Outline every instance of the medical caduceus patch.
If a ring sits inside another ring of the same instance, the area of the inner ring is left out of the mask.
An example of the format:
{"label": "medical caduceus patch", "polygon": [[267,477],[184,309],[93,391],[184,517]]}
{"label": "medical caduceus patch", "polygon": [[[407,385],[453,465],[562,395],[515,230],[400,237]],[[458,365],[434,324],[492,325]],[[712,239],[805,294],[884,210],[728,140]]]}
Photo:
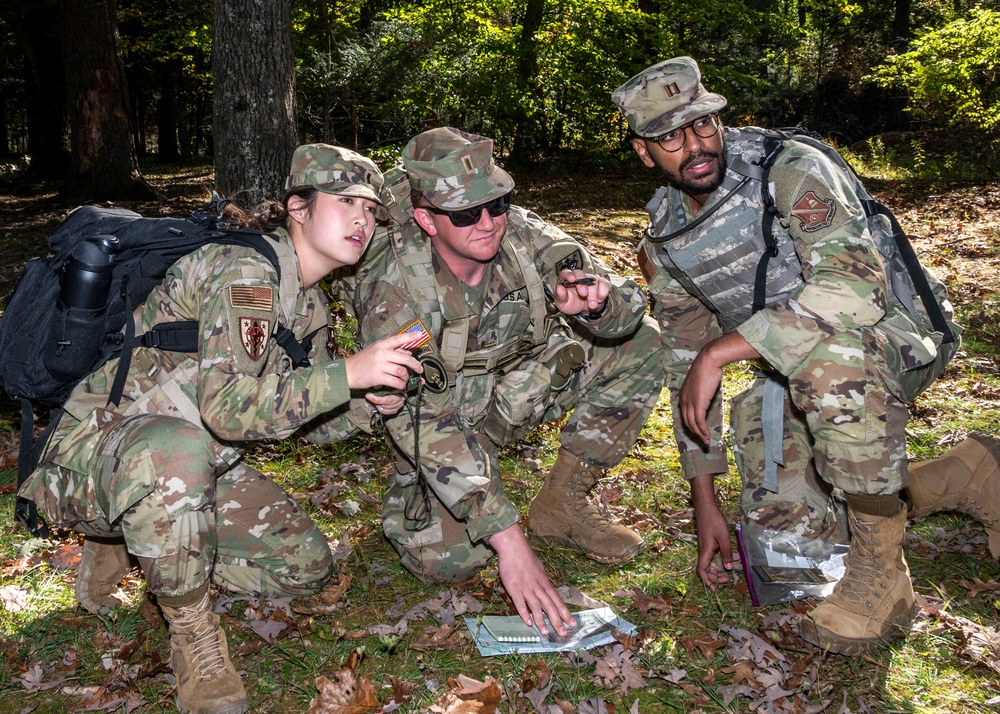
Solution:
{"label": "medical caduceus patch", "polygon": [[255,362],[259,361],[264,354],[270,329],[270,320],[257,318],[240,317],[240,338],[248,356]]}
{"label": "medical caduceus patch", "polygon": [[811,232],[825,228],[831,225],[835,212],[835,205],[833,200],[822,200],[813,191],[809,190],[796,201],[789,212],[800,221],[802,231]]}

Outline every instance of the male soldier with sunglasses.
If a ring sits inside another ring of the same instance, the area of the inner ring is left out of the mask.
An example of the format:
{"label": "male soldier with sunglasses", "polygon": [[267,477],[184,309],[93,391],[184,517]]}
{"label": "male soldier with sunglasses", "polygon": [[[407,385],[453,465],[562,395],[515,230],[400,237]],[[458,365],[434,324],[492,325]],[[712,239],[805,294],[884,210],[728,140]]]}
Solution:
{"label": "male soldier with sunglasses", "polygon": [[[850,537],[845,574],[828,597],[803,622],[802,635],[812,643],[841,654],[858,655],[899,634],[911,618],[915,597],[902,547],[908,511],[900,492],[908,484],[905,428],[910,401],[938,375],[958,347],[958,334],[941,284],[917,265],[897,268],[902,252],[886,212],[822,145],[751,127],[724,130],[717,114],[727,102],[701,85],[698,65],[689,57],[678,57],[650,66],[611,94],[633,133],[632,145],[644,165],[661,170],[666,183],[647,206],[652,221],[639,251],[639,263],[654,298],[665,347],[665,364],[682,467],[691,484],[699,545],[698,574],[711,589],[728,581],[733,562],[729,528],[714,496],[713,479],[728,470],[723,437],[720,384],[726,364],[752,360],[756,380],[731,402],[732,446],[743,483],[742,510],[744,533],[765,529],[782,548],[801,552],[843,539],[841,521],[846,520]],[[1000,516],[996,442],[970,441],[953,457],[909,474],[913,516],[941,510],[965,510],[984,521],[993,539]],[[918,301],[906,291],[922,282]]]}
{"label": "male soldier with sunglasses", "polygon": [[640,286],[615,274],[571,237],[525,209],[510,204],[514,180],[492,160],[493,141],[452,128],[438,128],[416,135],[403,150],[402,165],[389,172],[383,194],[394,220],[361,268],[355,304],[363,344],[402,332],[414,335],[410,348],[424,367],[423,384],[407,394],[407,409],[383,420],[397,455],[397,471],[383,509],[383,528],[408,570],[424,581],[459,582],[470,578],[497,555],[501,579],[523,620],[544,626],[543,612],[560,635],[573,621],[524,536],[516,506],[505,496],[497,452],[541,423],[571,414],[562,430],[558,459],[529,509],[528,524],[542,542],[572,548],[602,563],[623,563],[639,553],[644,543],[635,531],[612,521],[586,498],[604,470],[617,464],[630,451],[662,388],[658,329],[646,312],[647,302]]}

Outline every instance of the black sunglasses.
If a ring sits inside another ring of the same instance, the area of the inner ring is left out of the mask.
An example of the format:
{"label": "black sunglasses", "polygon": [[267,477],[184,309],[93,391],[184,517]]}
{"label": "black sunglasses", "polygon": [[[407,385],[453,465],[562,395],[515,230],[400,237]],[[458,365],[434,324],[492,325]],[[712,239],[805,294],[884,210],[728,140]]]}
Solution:
{"label": "black sunglasses", "polygon": [[512,192],[508,192],[492,201],[465,209],[457,210],[445,210],[429,205],[421,207],[435,214],[448,216],[454,227],[469,227],[475,225],[480,219],[483,210],[487,211],[492,218],[496,218],[507,213],[511,207]]}

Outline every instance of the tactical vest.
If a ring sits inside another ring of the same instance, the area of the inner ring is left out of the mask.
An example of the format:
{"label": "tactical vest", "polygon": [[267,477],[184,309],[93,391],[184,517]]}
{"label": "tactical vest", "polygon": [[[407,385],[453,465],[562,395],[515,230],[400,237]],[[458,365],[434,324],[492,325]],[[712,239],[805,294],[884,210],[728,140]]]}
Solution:
{"label": "tactical vest", "polygon": [[768,177],[771,166],[788,141],[799,141],[814,147],[841,168],[862,204],[873,242],[879,252],[886,274],[889,301],[909,317],[919,337],[930,339],[924,359],[939,359],[946,363],[958,348],[959,327],[955,325],[943,284],[921,266],[906,236],[891,212],[874,199],[835,149],[800,130],[770,130],[748,127],[726,132],[726,149],[729,165],[724,181],[693,221],[687,222],[682,206],[663,204],[671,189],[661,187],[646,208],[652,219],[646,235],[660,264],[675,280],[716,314],[724,331],[730,332],[761,308],[782,300],[803,287],[802,268],[788,229],[774,218],[782,218],[771,197]]}
{"label": "tactical vest", "polygon": [[[721,188],[715,191],[696,219],[687,224],[681,205],[659,207],[670,189],[661,187],[646,207],[652,219],[647,234],[664,269],[688,291],[717,316],[724,331],[730,332],[751,316],[755,281],[760,258],[768,249],[762,232],[761,217],[764,213],[761,195],[764,152],[762,137],[746,136],[730,131],[726,136],[729,166]],[[769,262],[766,277],[767,304],[784,299],[802,287],[801,265],[788,231],[779,225],[775,231],[776,252]]]}
{"label": "tactical vest", "polygon": [[405,170],[398,166],[387,172],[383,197],[394,223],[380,245],[369,247],[376,253],[390,248],[409,292],[417,300],[419,310],[439,348],[442,363],[447,373],[449,385],[454,386],[457,375],[476,376],[492,372],[504,373],[527,356],[537,354],[543,350],[555,319],[547,319],[547,307],[542,279],[521,236],[509,222],[504,240],[511,248],[525,283],[532,329],[524,334],[513,336],[493,347],[468,352],[469,317],[444,315],[438,293],[428,239],[412,220],[412,204],[410,198],[410,186]]}

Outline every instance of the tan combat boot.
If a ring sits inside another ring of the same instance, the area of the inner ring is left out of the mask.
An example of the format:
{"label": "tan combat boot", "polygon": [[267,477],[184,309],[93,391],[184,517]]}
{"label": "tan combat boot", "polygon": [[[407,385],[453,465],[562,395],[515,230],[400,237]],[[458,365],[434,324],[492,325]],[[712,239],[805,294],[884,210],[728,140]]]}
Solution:
{"label": "tan combat boot", "polygon": [[984,434],[970,434],[968,438],[941,457],[931,461],[909,465],[909,490],[913,508],[909,518],[918,518],[941,511],[957,511],[974,517],[982,523],[988,535],[990,553],[996,558],[1000,558],[1000,440]]}
{"label": "tan combat boot", "polygon": [[902,634],[912,617],[915,598],[903,550],[903,535],[907,517],[906,507],[900,503],[900,510],[895,517],[874,516],[849,510],[851,541],[845,561],[846,572],[826,601],[817,606],[802,623],[801,636],[816,646],[844,655],[857,655]]}
{"label": "tan combat boot", "polygon": [[86,537],[75,586],[75,594],[80,604],[87,610],[95,614],[104,615],[120,605],[121,601],[113,596],[121,580],[134,565],[123,541],[103,540]]}
{"label": "tan combat boot", "polygon": [[226,637],[219,623],[219,617],[213,612],[206,583],[200,590],[201,596],[192,604],[178,607],[160,605],[170,630],[170,664],[175,676],[178,709],[189,714],[243,714],[249,710],[249,702],[240,677],[230,659]]}
{"label": "tan combat boot", "polygon": [[600,478],[602,470],[579,459],[561,447],[557,460],[541,489],[531,502],[528,519],[530,528],[536,537],[547,544],[572,548],[601,563],[622,563],[634,557],[645,547],[642,538],[634,531],[622,525],[611,522],[587,499],[587,495]]}

